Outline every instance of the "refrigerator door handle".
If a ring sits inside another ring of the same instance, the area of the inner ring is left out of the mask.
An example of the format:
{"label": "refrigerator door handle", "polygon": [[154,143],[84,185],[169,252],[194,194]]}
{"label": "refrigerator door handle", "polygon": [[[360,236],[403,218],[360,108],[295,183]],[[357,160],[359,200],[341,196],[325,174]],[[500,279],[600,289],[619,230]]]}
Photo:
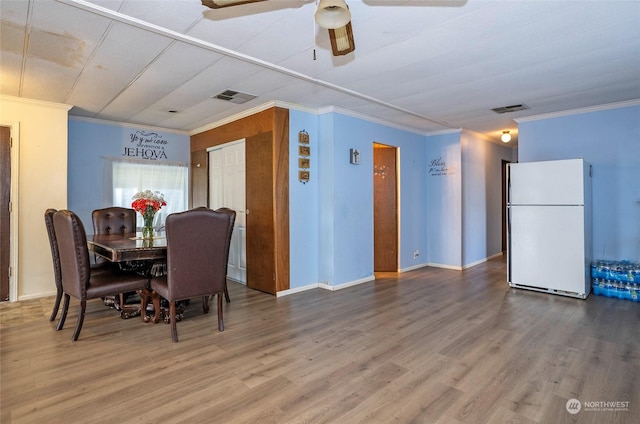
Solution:
{"label": "refrigerator door handle", "polygon": [[507,239],[507,282],[512,282],[511,273],[511,262],[510,258],[511,250],[511,207],[507,205],[507,218],[506,222],[507,230],[506,228],[507,234],[506,233]]}
{"label": "refrigerator door handle", "polygon": [[511,186],[510,173],[511,169],[510,164],[507,164],[506,183],[507,184],[506,191],[506,195],[507,197],[506,202],[508,206],[511,202],[510,200],[511,198]]}

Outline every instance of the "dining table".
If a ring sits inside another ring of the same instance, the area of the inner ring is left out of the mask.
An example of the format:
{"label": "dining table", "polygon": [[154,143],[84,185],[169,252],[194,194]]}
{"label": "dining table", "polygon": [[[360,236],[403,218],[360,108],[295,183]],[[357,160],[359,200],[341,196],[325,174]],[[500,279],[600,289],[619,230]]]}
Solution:
{"label": "dining table", "polygon": [[[164,273],[164,265],[166,264],[167,250],[166,238],[162,232],[151,238],[142,238],[140,232],[137,233],[111,234],[96,234],[87,236],[87,242],[88,250],[112,263],[117,264],[125,269],[132,268],[150,277]],[[141,311],[141,305],[125,305],[122,299],[121,304],[116,307],[120,309],[121,318],[125,319],[140,315],[142,315],[144,321],[148,323],[150,319],[147,315],[147,311]],[[148,289],[137,292],[140,297],[152,296]],[[166,322],[163,311],[159,312],[153,320],[157,322],[160,317]]]}
{"label": "dining table", "polygon": [[89,251],[111,262],[118,263],[130,261],[147,261],[166,260],[167,250],[166,239],[162,233],[152,238],[142,238],[139,233],[135,233],[113,234],[97,234],[88,236],[87,240]]}

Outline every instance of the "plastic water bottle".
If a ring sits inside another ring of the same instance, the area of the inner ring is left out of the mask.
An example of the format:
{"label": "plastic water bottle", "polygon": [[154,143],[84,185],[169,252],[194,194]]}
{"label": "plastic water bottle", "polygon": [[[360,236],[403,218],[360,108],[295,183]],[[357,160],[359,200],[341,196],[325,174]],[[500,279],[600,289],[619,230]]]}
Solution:
{"label": "plastic water bottle", "polygon": [[630,283],[629,286],[629,300],[636,302],[640,302],[640,284]]}

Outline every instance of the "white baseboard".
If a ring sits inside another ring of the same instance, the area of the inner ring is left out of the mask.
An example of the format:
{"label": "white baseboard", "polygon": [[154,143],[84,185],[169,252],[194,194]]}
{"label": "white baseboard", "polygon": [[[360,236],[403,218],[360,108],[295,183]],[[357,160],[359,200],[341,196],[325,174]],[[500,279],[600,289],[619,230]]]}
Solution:
{"label": "white baseboard", "polygon": [[427,266],[432,267],[448,269],[461,271],[462,269],[462,267],[460,266],[456,266],[444,264],[432,263],[427,263]]}
{"label": "white baseboard", "polygon": [[55,296],[57,293],[57,291],[49,291],[51,292],[46,292],[34,294],[19,296],[17,300],[18,301],[22,301],[35,299],[47,297],[51,296]]}
{"label": "white baseboard", "polygon": [[[285,296],[318,288],[332,291],[336,291],[342,289],[361,284],[375,280],[375,275],[371,276],[338,285],[332,285],[325,282],[323,283],[315,283],[291,289],[280,291],[276,293],[277,297]],[[432,267],[456,270],[461,271],[504,255],[500,252],[480,260],[463,266],[454,266],[445,264],[431,263],[426,263],[415,265],[406,268],[398,269],[399,273],[407,272],[426,267]]]}
{"label": "white baseboard", "polygon": [[375,277],[376,276],[372,275],[367,277],[349,282],[337,285],[333,285],[325,283],[320,283],[318,286],[323,289],[335,291],[353,286],[376,280]]}
{"label": "white baseboard", "polygon": [[492,255],[488,257],[472,263],[463,266],[462,269],[467,269],[485,262],[492,259],[503,256],[503,252],[499,252],[499,253]]}
{"label": "white baseboard", "polygon": [[423,264],[419,264],[404,268],[398,270],[399,273],[407,272],[418,269],[423,268],[428,266],[428,264],[426,263],[421,263]]}
{"label": "white baseboard", "polygon": [[319,288],[319,284],[317,283],[307,285],[303,286],[285,290],[277,292],[275,297],[280,297],[289,295],[314,289]]}
{"label": "white baseboard", "polygon": [[427,264],[428,266],[456,270],[464,270],[486,262],[489,260],[502,256],[503,256],[503,252],[499,252],[486,258],[461,266],[456,266],[444,264],[430,263]]}
{"label": "white baseboard", "polygon": [[371,276],[338,285],[333,285],[326,283],[315,283],[291,289],[280,291],[276,293],[277,297],[285,296],[305,291],[311,290],[317,288],[325,289],[326,290],[335,291],[375,280],[375,276]]}

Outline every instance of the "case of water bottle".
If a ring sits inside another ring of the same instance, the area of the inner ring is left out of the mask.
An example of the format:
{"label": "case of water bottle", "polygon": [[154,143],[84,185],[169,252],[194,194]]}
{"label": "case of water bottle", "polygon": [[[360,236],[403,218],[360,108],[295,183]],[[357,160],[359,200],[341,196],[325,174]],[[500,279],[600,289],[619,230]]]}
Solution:
{"label": "case of water bottle", "polygon": [[594,294],[609,297],[640,302],[640,263],[636,262],[626,261],[594,260],[591,265],[592,285],[592,290]]}

